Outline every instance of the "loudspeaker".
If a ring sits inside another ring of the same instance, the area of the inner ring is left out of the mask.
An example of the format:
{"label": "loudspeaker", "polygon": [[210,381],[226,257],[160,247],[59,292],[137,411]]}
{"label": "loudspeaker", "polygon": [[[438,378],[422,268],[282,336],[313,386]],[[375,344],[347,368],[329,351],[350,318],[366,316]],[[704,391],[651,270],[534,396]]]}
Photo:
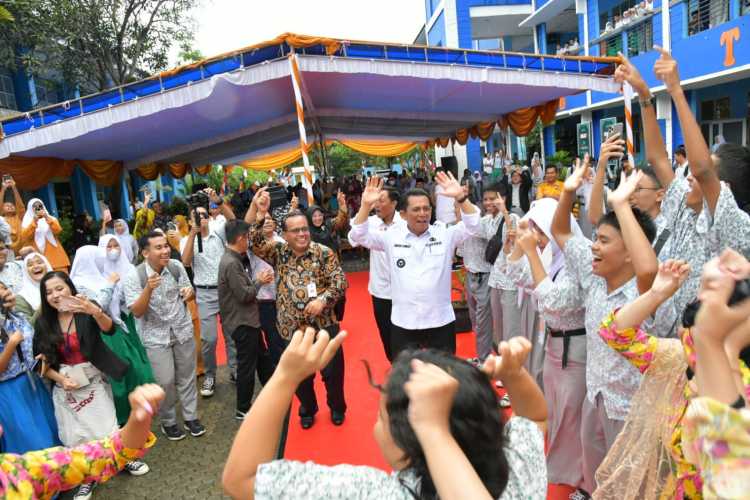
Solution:
{"label": "loudspeaker", "polygon": [[458,164],[456,156],[445,156],[440,159],[441,167],[446,170],[451,172],[455,178],[458,178]]}

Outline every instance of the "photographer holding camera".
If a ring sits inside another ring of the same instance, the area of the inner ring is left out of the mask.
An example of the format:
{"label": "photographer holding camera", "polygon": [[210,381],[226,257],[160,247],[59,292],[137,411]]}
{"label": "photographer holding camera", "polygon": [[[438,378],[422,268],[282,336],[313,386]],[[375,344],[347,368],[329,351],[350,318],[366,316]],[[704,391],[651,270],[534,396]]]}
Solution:
{"label": "photographer holding camera", "polygon": [[[201,348],[205,369],[205,377],[199,392],[204,397],[210,397],[214,394],[217,363],[216,358],[216,348],[218,333],[217,321],[219,313],[218,281],[219,263],[225,251],[226,242],[225,223],[210,226],[209,204],[216,205],[227,220],[236,219],[233,211],[213,189],[207,188],[192,195],[188,199],[191,209],[191,225],[189,235],[182,240],[180,247],[183,266],[192,267],[196,292],[196,300],[200,322]],[[225,344],[231,381],[236,381],[236,349],[233,340],[226,335]]]}

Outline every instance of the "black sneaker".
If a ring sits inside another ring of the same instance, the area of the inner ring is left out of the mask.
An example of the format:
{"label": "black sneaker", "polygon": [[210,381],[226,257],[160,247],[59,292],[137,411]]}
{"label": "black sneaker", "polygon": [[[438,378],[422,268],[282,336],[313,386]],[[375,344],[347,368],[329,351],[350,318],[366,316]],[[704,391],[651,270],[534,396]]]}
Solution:
{"label": "black sneaker", "polygon": [[184,439],[187,435],[176,425],[166,426],[162,424],[161,429],[163,433],[169,440],[174,441],[178,441]]}
{"label": "black sneaker", "polygon": [[591,496],[584,490],[580,488],[573,492],[569,495],[569,500],[590,500]]}
{"label": "black sneaker", "polygon": [[207,432],[205,428],[198,419],[190,421],[184,421],[184,428],[194,437],[198,437],[203,435]]}
{"label": "black sneaker", "polygon": [[247,412],[244,412],[240,410],[236,410],[234,418],[237,420],[242,421],[244,420],[247,414]]}

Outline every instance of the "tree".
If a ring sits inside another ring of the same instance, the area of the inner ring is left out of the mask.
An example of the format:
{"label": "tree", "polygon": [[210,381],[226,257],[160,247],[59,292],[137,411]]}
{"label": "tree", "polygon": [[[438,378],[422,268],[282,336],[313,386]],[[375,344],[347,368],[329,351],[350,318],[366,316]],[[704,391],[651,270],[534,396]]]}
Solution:
{"label": "tree", "polygon": [[526,138],[526,146],[527,156],[530,160],[535,152],[537,152],[541,155],[541,143],[543,139],[543,128],[541,120],[538,120],[534,128],[528,135]]}
{"label": "tree", "polygon": [[15,23],[0,23],[0,65],[12,68],[20,67],[36,75],[43,69],[46,73],[59,74],[67,83],[100,90],[138,80],[167,67],[170,48],[174,45],[191,49],[189,43],[194,31],[194,23],[190,15],[198,0],[34,0],[14,1],[0,0],[1,4],[15,17]]}

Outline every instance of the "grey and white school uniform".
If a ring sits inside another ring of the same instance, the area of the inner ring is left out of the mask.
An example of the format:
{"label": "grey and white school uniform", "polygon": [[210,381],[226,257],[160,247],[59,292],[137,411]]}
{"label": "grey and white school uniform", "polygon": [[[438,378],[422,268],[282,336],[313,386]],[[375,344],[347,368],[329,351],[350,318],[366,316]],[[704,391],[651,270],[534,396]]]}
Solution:
{"label": "grey and white school uniform", "polygon": [[492,264],[485,259],[485,254],[489,239],[494,236],[503,217],[500,213],[494,217],[488,213],[480,219],[480,236],[471,236],[460,245],[459,250],[463,258],[464,266],[467,272],[465,286],[466,299],[473,330],[476,334],[476,348],[478,358],[483,361],[491,354],[493,341],[493,324],[489,280]]}
{"label": "grey and white school uniform", "polygon": [[[490,296],[493,324],[494,340],[497,345],[501,341],[506,341],[513,337],[523,334],[521,326],[521,311],[518,301],[518,290],[516,285],[507,275],[505,270],[506,256],[501,250],[496,260],[492,267],[489,278]],[[517,227],[519,219],[517,215],[511,213],[509,217]],[[505,223],[502,234],[503,241],[505,241],[509,229]]]}
{"label": "grey and white school uniform", "polygon": [[[198,251],[197,235],[195,238],[192,265],[196,295],[196,302],[200,323],[201,350],[206,376],[215,379],[217,367],[216,350],[218,335],[219,301],[218,292],[218,281],[219,263],[225,251],[225,222],[211,220],[211,227],[208,236],[202,239],[203,252]],[[236,373],[237,355],[234,342],[230,337],[230,332],[224,332],[224,340],[227,358],[227,363],[231,373]],[[184,237],[180,245],[180,252],[184,253],[188,237]]]}

